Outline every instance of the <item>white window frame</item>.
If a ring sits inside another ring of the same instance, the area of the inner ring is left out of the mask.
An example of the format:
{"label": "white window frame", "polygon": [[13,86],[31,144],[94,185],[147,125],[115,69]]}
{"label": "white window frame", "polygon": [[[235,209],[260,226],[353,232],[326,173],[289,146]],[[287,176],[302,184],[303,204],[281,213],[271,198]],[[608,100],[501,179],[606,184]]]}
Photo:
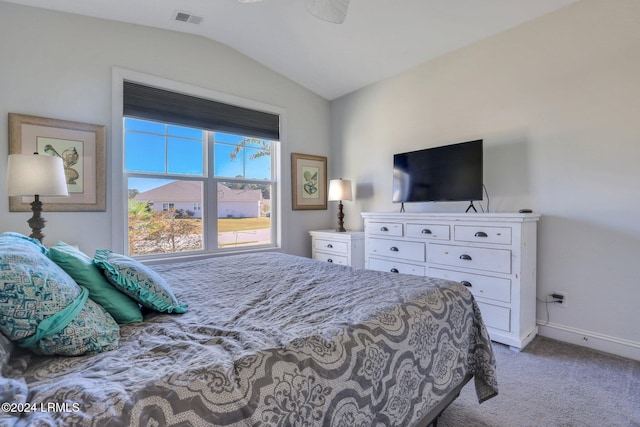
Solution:
{"label": "white window frame", "polygon": [[[112,247],[115,252],[126,253],[128,244],[127,211],[124,195],[128,193],[126,180],[124,178],[124,152],[123,85],[125,80],[152,86],[211,100],[279,115],[280,122],[280,138],[273,150],[272,166],[274,181],[271,196],[271,241],[272,245],[255,247],[247,246],[231,249],[215,249],[193,252],[185,252],[151,255],[140,257],[146,260],[160,260],[164,258],[194,258],[216,254],[269,251],[282,249],[283,236],[282,217],[282,162],[281,155],[285,137],[285,110],[279,107],[220,92],[117,67],[112,68],[112,148],[107,155],[111,157],[111,183],[113,187],[111,200],[112,220]],[[214,224],[205,224],[205,238],[210,242],[217,237],[217,224],[214,220]],[[215,201],[209,196],[206,210],[212,213],[215,208]],[[212,159],[207,159],[208,164]],[[274,219],[274,207],[276,215]]]}

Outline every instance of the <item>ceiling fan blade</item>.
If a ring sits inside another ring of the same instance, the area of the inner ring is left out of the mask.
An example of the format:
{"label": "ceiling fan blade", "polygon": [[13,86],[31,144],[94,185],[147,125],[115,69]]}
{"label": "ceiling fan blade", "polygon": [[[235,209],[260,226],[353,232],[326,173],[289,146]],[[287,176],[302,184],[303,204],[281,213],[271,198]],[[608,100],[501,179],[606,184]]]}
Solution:
{"label": "ceiling fan blade", "polygon": [[350,0],[305,0],[305,4],[310,13],[319,18],[325,21],[339,24],[343,23],[346,17]]}

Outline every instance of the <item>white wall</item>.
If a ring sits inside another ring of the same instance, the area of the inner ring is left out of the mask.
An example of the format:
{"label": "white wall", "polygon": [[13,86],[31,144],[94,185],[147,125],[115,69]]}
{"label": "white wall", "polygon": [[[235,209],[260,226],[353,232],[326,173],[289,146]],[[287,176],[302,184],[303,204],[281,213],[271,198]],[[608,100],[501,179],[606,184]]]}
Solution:
{"label": "white wall", "polygon": [[329,152],[329,105],[327,101],[224,45],[196,36],[20,6],[0,2],[0,134],[0,191],[0,232],[9,230],[30,234],[26,221],[31,213],[9,213],[5,187],[6,154],[8,149],[6,116],[10,112],[59,119],[107,125],[107,211],[98,213],[66,213],[46,212],[45,243],[53,244],[58,240],[79,244],[81,249],[90,254],[96,249],[110,247],[112,240],[112,207],[111,164],[113,160],[111,103],[112,67],[119,67],[279,107],[287,110],[282,151],[282,224],[284,233],[283,246],[291,254],[310,255],[310,240],[307,231],[330,221],[329,211],[291,212],[290,152],[328,156]]}
{"label": "white wall", "polygon": [[[549,307],[549,324],[541,327],[542,334],[640,359],[640,166],[640,0],[583,0],[564,9],[432,61],[331,103],[333,173],[356,181],[356,202],[345,202],[347,227],[361,228],[360,211],[398,211],[391,201],[392,153],[483,138],[485,142],[485,181],[491,197],[491,211],[507,212],[529,207],[543,215],[538,228],[538,298],[557,290],[568,293],[567,308]],[[409,204],[408,211],[464,211],[467,203]],[[538,320],[547,323],[545,306],[538,304]]]}

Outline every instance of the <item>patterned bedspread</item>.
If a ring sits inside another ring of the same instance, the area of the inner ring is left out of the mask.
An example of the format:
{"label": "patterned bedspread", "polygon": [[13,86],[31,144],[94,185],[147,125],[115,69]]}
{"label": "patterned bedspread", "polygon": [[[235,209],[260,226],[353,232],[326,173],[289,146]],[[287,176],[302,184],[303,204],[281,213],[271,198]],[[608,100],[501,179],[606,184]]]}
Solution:
{"label": "patterned bedspread", "polygon": [[491,345],[473,297],[462,285],[442,280],[354,269],[277,253],[249,254],[152,267],[170,282],[179,301],[190,305],[187,314],[149,314],[142,323],[121,326],[120,349],[97,355],[78,357],[43,357],[28,355],[13,359],[7,376],[29,390],[23,399],[42,408],[53,402],[56,410],[25,413],[17,425],[34,425],[39,419],[44,425],[149,426],[177,425],[294,426],[379,426],[411,425],[421,418],[469,373],[474,373],[477,396],[481,402],[497,394],[494,359]]}

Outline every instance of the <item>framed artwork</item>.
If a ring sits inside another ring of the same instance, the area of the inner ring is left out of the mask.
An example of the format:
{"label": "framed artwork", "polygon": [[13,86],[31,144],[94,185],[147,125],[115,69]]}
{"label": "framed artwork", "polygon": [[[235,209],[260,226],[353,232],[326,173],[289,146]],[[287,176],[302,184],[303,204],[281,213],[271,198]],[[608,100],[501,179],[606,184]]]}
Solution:
{"label": "framed artwork", "polygon": [[[105,170],[105,150],[106,130],[105,126],[9,113],[9,154],[25,154],[37,152],[41,155],[57,156],[62,158],[68,187],[69,197],[41,197],[48,211],[106,211]],[[11,212],[22,212],[31,211],[30,204],[34,197],[11,196],[9,206]]]}
{"label": "framed artwork", "polygon": [[325,157],[292,153],[292,195],[293,201],[292,206],[293,210],[322,210],[327,209],[327,158]]}

